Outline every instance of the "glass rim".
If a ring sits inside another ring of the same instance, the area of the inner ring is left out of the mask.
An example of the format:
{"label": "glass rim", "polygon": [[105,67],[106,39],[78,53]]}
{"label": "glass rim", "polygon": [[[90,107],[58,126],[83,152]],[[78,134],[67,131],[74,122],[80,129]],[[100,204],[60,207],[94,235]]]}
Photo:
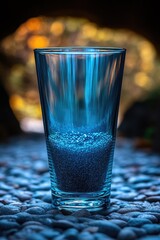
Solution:
{"label": "glass rim", "polygon": [[91,46],[72,46],[74,47],[68,46],[64,46],[66,47],[55,47],[37,48],[36,48],[32,50],[36,53],[43,54],[101,54],[118,53],[125,53],[126,51],[126,49],[124,48],[113,47],[109,47]]}

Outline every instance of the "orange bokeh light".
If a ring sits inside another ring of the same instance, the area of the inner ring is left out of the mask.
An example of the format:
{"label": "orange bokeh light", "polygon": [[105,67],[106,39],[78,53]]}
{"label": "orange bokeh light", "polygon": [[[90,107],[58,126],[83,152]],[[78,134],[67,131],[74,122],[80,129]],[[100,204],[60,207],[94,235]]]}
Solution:
{"label": "orange bokeh light", "polygon": [[25,23],[25,27],[26,26],[28,30],[33,31],[39,31],[42,26],[42,20],[39,16],[38,18],[32,18],[26,21],[28,22]]}
{"label": "orange bokeh light", "polygon": [[59,22],[61,21],[56,21],[54,22],[53,22],[50,29],[52,33],[56,36],[60,36],[64,31],[64,27],[63,23]]}
{"label": "orange bokeh light", "polygon": [[27,43],[28,47],[32,49],[37,48],[46,47],[49,43],[49,41],[47,37],[38,35],[33,35],[35,36],[31,36],[28,40]]}

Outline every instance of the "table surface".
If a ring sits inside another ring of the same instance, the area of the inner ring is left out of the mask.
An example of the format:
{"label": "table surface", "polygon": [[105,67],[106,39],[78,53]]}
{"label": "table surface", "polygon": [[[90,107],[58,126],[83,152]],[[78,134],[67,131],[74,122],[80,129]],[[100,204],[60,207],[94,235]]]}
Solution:
{"label": "table surface", "polygon": [[49,178],[47,157],[44,136],[37,134],[24,134],[23,136],[10,139],[6,143],[0,144],[0,240],[48,240],[52,239],[59,240],[67,239],[72,240],[110,240],[112,239],[125,240],[139,239],[144,240],[160,240],[160,156],[156,154],[134,149],[133,143],[126,139],[124,140],[117,139],[114,158],[113,169],[111,199],[111,204],[109,209],[94,213],[84,210],[79,210],[75,212],[61,211],[54,209],[51,204],[50,182]]}

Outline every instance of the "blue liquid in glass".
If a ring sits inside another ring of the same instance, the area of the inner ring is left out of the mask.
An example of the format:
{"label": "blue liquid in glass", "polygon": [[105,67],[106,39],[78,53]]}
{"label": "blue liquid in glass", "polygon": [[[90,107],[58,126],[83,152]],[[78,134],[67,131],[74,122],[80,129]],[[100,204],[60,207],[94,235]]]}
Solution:
{"label": "blue liquid in glass", "polygon": [[124,63],[125,49],[107,48],[80,48],[66,48],[57,48],[39,49],[35,50],[35,55],[40,96],[44,123],[49,163],[53,201],[54,206],[62,208],[71,208],[75,209],[83,207],[91,209],[109,206],[109,200],[111,181],[111,175],[115,137],[117,122],[117,118],[121,87]]}
{"label": "blue liquid in glass", "polygon": [[113,137],[103,132],[94,132],[88,133],[70,132],[64,133],[56,132],[48,136],[47,141],[51,179],[52,188],[65,192],[79,193],[103,191],[109,191],[111,179],[111,173],[114,143]]}

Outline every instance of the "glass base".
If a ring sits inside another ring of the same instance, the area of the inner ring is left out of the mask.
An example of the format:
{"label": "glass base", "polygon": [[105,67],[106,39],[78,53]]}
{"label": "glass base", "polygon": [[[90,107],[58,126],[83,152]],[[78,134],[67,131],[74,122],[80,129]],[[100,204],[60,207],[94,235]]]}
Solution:
{"label": "glass base", "polygon": [[109,208],[110,203],[110,197],[108,196],[97,198],[96,199],[90,198],[92,199],[84,198],[63,198],[57,197],[54,195],[52,195],[53,202],[53,206],[58,209],[61,210],[63,209],[71,211],[76,211],[82,209],[86,209],[93,212],[94,211],[98,211]]}

